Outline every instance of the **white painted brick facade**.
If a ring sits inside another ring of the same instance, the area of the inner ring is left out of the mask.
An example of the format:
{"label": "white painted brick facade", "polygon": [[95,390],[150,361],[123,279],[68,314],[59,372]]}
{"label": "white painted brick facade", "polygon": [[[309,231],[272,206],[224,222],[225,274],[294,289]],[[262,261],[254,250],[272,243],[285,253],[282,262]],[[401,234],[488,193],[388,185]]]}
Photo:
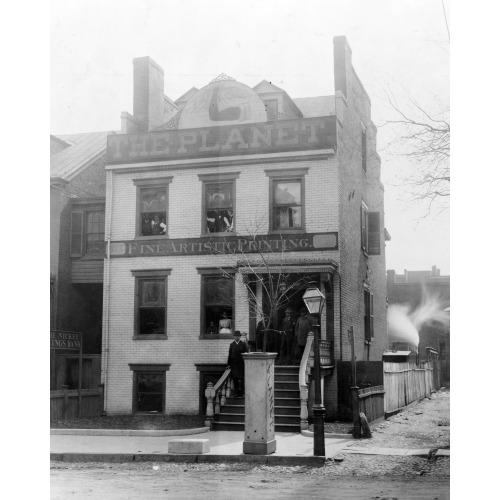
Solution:
{"label": "white painted brick facade", "polygon": [[[129,363],[170,364],[170,369],[166,373],[166,413],[198,413],[199,374],[196,370],[195,363],[226,363],[230,339],[200,339],[201,302],[200,297],[201,278],[197,267],[216,267],[234,264],[234,256],[193,255],[188,256],[160,256],[112,258],[109,273],[110,286],[109,323],[109,345],[107,391],[107,409],[108,414],[130,413],[132,409],[133,373],[129,368]],[[269,193],[270,179],[264,172],[269,169],[309,168],[305,178],[306,233],[338,232],[339,205],[337,181],[338,163],[334,155],[329,159],[196,168],[180,168],[163,171],[125,172],[113,171],[111,183],[108,174],[107,211],[111,210],[111,241],[131,240],[135,238],[137,189],[132,180],[173,176],[169,188],[168,217],[168,238],[199,238],[201,233],[202,187],[198,174],[239,172],[236,188],[235,225],[237,231],[244,234],[257,223],[262,224],[262,232],[267,233],[269,221]],[[135,279],[130,270],[172,269],[168,278],[167,339],[157,340],[133,340]],[[249,332],[248,308],[245,301],[246,292],[243,286],[236,284],[235,329]],[[288,257],[323,257],[339,261],[338,251],[287,252]]]}

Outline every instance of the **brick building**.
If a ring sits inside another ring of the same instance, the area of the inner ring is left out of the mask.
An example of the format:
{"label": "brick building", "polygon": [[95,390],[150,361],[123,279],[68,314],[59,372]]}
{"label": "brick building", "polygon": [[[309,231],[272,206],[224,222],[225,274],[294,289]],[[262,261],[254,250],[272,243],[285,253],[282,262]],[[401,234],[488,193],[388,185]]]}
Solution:
{"label": "brick building", "polygon": [[[395,270],[387,270],[387,291],[389,304],[409,304],[412,311],[424,301],[424,295],[428,295],[439,301],[442,309],[449,312],[450,304],[450,275],[441,275],[440,270],[434,265],[431,270],[421,271],[409,271],[405,269],[403,274],[396,274]],[[450,326],[432,320],[424,323],[419,332],[419,340],[418,353],[419,359],[425,359],[427,354],[427,348],[431,348],[438,352],[441,370],[441,379],[445,384],[449,384],[450,378]],[[410,350],[410,346],[399,343],[391,343],[390,347],[396,349],[406,349]]]}
{"label": "brick building", "polygon": [[[257,319],[249,309],[247,290],[240,282],[223,276],[222,269],[243,276],[259,264],[261,252],[292,273],[305,275],[325,293],[327,301],[320,321],[322,338],[331,341],[335,361],[350,361],[351,352],[346,329],[353,325],[356,335],[356,357],[362,361],[379,361],[387,346],[384,193],[380,178],[380,159],[376,151],[376,128],[370,117],[370,100],[351,64],[351,50],[345,37],[334,37],[335,90],[333,95],[292,99],[286,91],[265,80],[252,88],[223,75],[199,89],[192,88],[175,102],[164,95],[164,71],[148,57],[135,59],[133,113],[122,113],[122,133],[108,136],[106,163],[106,237],[108,252],[104,261],[102,381],[105,385],[105,412],[112,414],[152,411],[162,413],[204,413],[202,392],[211,375],[224,371],[233,330],[241,330],[253,343]],[[338,387],[348,381],[338,379],[336,365],[324,380],[324,396],[328,419],[338,416]],[[216,329],[224,312],[230,319],[230,333]],[[301,304],[302,289],[286,304],[297,310]],[[207,333],[213,321],[216,333]],[[285,304],[275,319],[279,323]],[[234,268],[235,255],[242,257]],[[256,284],[256,297],[263,295]]]}
{"label": "brick building", "polygon": [[[50,136],[51,156],[50,203],[51,226],[50,231],[50,316],[51,330],[75,331],[83,334],[84,371],[83,388],[99,385],[100,359],[102,340],[102,297],[104,246],[105,174],[106,132]],[[51,389],[67,385],[71,388],[76,388],[78,373],[78,352],[57,350],[51,352]]]}

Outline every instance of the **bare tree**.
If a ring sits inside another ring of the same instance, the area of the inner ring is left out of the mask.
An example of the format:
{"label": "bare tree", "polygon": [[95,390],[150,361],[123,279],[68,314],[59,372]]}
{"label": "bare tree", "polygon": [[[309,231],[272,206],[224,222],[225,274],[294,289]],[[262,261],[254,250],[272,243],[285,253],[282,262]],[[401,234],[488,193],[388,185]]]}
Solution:
{"label": "bare tree", "polygon": [[396,137],[387,144],[387,152],[406,157],[414,168],[410,174],[403,177],[403,184],[409,187],[413,200],[422,200],[427,202],[427,216],[436,200],[443,200],[446,207],[450,191],[450,135],[449,106],[436,113],[431,113],[425,110],[412,96],[408,96],[409,109],[403,109],[392,93],[385,91],[390,108],[394,111],[394,119],[387,120],[380,126],[391,126]]}
{"label": "bare tree", "polygon": [[[260,230],[262,224],[258,224],[245,234],[235,233],[228,233],[228,238],[223,239],[227,244],[230,236],[245,240],[246,245],[229,251],[229,245],[221,245],[226,249],[222,251],[213,249],[213,254],[224,255],[224,264],[218,266],[223,279],[229,278],[240,284],[246,292],[247,296],[241,298],[241,304],[256,318],[262,320],[264,330],[270,330],[273,317],[307,286],[311,284],[310,275],[289,270],[291,265],[287,262],[286,240],[282,235],[278,235],[278,240],[273,246]],[[244,248],[253,248],[253,252],[248,251]]]}

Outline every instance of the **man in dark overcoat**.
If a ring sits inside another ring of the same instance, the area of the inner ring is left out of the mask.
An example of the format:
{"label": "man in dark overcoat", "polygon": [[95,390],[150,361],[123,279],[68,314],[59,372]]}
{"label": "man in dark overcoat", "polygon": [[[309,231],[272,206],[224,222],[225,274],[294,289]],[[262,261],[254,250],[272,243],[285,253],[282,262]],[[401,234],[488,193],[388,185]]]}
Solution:
{"label": "man in dark overcoat", "polygon": [[309,331],[310,332],[313,331],[313,327],[316,323],[316,319],[310,316],[308,311],[304,306],[300,310],[300,316],[297,320],[295,327],[295,340],[296,344],[294,358],[294,364],[296,363],[300,364],[305,348]]}
{"label": "man in dark overcoat", "polygon": [[245,342],[241,341],[241,332],[237,330],[234,333],[235,340],[231,343],[229,347],[228,364],[231,369],[231,374],[235,387],[235,397],[240,398],[244,397],[244,361],[241,354],[248,352],[248,348]]}

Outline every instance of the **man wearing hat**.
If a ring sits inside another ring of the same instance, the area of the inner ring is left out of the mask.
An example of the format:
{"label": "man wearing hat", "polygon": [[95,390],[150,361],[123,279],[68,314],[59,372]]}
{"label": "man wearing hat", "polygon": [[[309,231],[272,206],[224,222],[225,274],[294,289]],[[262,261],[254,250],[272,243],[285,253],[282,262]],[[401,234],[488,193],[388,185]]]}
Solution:
{"label": "man wearing hat", "polygon": [[228,364],[231,369],[231,375],[235,386],[236,398],[240,398],[244,397],[244,361],[241,354],[249,352],[245,342],[241,341],[241,332],[237,330],[234,333],[235,340],[231,343],[229,347]]}
{"label": "man wearing hat", "polygon": [[298,356],[298,363],[300,364],[307,340],[308,333],[313,331],[313,327],[316,323],[313,318],[309,315],[308,311],[305,307],[301,307],[300,312],[300,316],[297,320],[295,327],[295,335],[296,347],[295,352],[294,361],[296,361]]}
{"label": "man wearing hat", "polygon": [[295,319],[293,315],[293,310],[291,307],[287,307],[285,311],[285,316],[282,322],[280,335],[281,335],[280,351],[278,364],[280,365],[291,364],[292,360],[293,348],[294,333],[295,327]]}

